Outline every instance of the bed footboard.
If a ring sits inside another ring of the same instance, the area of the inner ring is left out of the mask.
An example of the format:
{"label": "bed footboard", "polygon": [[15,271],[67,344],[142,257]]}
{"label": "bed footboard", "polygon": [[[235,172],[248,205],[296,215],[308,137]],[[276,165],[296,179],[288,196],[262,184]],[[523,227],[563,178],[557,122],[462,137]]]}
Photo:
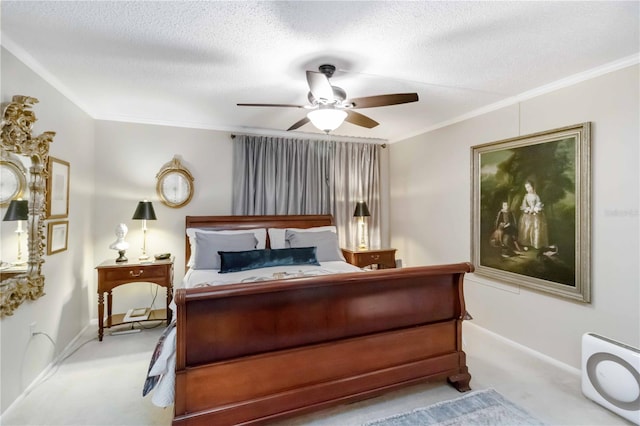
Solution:
{"label": "bed footboard", "polygon": [[470,263],[378,271],[183,290],[178,290],[176,388],[174,425],[256,424],[373,396],[407,385],[431,380],[447,380],[461,391],[469,390],[470,377],[462,349],[461,326],[466,312],[463,294],[464,273],[474,271]]}

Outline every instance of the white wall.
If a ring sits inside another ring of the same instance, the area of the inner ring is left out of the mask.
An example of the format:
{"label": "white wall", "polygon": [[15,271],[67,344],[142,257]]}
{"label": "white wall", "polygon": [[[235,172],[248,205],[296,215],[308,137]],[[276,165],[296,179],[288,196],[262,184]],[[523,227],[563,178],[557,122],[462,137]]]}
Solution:
{"label": "white wall", "polygon": [[474,318],[474,323],[572,366],[580,368],[580,337],[585,332],[595,332],[637,347],[640,343],[640,281],[639,149],[640,142],[639,69],[636,65],[443,128],[393,144],[390,151],[391,243],[407,266],[466,261],[470,260],[471,186],[471,146],[588,121],[592,123],[592,304],[582,304],[546,294],[469,275],[465,284],[466,306]]}
{"label": "white wall", "polygon": [[[3,412],[41,372],[61,350],[65,348],[89,321],[89,310],[87,293],[91,291],[93,259],[93,245],[91,237],[92,221],[94,134],[94,122],[90,117],[3,48],[1,52],[1,103],[10,102],[13,96],[18,94],[36,97],[40,101],[33,109],[38,119],[32,132],[37,135],[47,130],[55,131],[56,135],[50,147],[51,156],[70,162],[70,191],[68,250],[46,257],[42,269],[45,276],[45,295],[36,301],[27,301],[11,316],[3,318],[0,322],[1,408]],[[56,351],[44,335],[30,337],[30,325],[33,321],[37,324],[36,331],[45,332],[56,342]]]}
{"label": "white wall", "polygon": [[[228,133],[221,132],[93,120],[3,48],[2,53],[2,102],[9,102],[14,94],[31,95],[41,100],[34,109],[38,119],[34,129],[34,135],[48,129],[58,132],[50,149],[51,156],[68,161],[71,165],[69,231],[68,250],[45,258],[45,296],[34,302],[26,302],[11,317],[3,318],[0,323],[1,401],[2,413],[93,318],[97,318],[97,274],[94,267],[106,259],[115,258],[117,253],[107,247],[115,240],[116,224],[124,223],[130,228],[126,240],[132,244],[126,255],[135,260],[141,253],[142,234],[140,222],[131,219],[138,201],[146,198],[153,201],[158,220],[149,222],[147,243],[148,253],[169,252],[176,255],[174,284],[179,287],[184,271],[184,216],[189,215],[222,215],[231,213],[232,141]],[[160,203],[156,194],[156,173],[177,154],[195,177],[195,195],[190,204],[180,209],[172,209]],[[147,306],[156,286],[148,284],[131,284],[114,289],[114,312],[122,312],[131,307]],[[56,343],[56,351],[44,336],[29,337],[30,325],[37,322],[36,330],[48,333]],[[160,291],[155,306],[163,308],[166,292]]]}
{"label": "white wall", "polygon": [[[185,239],[184,235],[185,215],[231,215],[232,177],[232,140],[229,133],[224,132],[105,121],[96,121],[95,180],[96,184],[93,238],[95,246],[94,265],[117,257],[117,252],[108,248],[115,239],[115,228],[120,223],[125,223],[129,230],[125,240],[131,244],[125,256],[134,261],[140,256],[143,238],[140,221],[131,219],[138,202],[146,198],[152,202],[158,220],[148,221],[147,242],[147,252],[152,255],[156,253],[169,252],[175,255],[174,287],[180,286],[184,272]],[[194,176],[195,193],[191,202],[182,208],[170,208],[161,203],[156,193],[156,175],[164,164],[177,155]],[[114,290],[114,312],[126,312],[128,308],[148,306],[157,286],[150,284],[141,285],[136,283],[119,287]],[[91,318],[97,318],[97,284],[93,283],[90,301]],[[155,307],[164,307],[166,293],[162,288],[155,303]]]}

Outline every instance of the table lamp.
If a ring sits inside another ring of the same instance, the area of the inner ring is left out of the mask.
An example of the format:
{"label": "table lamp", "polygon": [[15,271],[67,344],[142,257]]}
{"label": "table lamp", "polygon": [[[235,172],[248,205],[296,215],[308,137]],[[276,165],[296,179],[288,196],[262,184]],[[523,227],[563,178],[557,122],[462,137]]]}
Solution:
{"label": "table lamp", "polygon": [[360,250],[367,250],[367,233],[365,217],[371,216],[368,208],[366,202],[361,201],[357,202],[354,214],[354,217],[358,218],[358,230],[357,230],[359,242],[357,248]]}
{"label": "table lamp", "polygon": [[25,232],[22,228],[22,220],[28,220],[28,200],[12,200],[2,221],[18,221],[16,232],[18,235],[18,243],[17,260],[12,264],[17,265],[22,265],[26,263],[26,259],[22,259],[21,242],[21,234]]}
{"label": "table lamp", "polygon": [[146,234],[147,230],[146,221],[149,220],[157,220],[155,213],[152,203],[149,201],[145,200],[139,202],[135,211],[133,215],[132,219],[137,220],[142,220],[143,240],[142,254],[138,259],[144,261],[150,259],[146,252]]}

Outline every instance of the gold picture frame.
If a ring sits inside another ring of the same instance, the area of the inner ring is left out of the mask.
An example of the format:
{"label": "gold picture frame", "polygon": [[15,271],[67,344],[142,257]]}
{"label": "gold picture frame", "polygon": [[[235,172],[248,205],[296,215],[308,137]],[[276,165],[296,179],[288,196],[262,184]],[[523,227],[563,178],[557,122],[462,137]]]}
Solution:
{"label": "gold picture frame", "polygon": [[43,262],[45,233],[44,219],[45,217],[46,167],[48,163],[49,147],[56,133],[52,131],[46,131],[37,136],[33,134],[32,128],[37,119],[33,107],[38,102],[38,98],[22,95],[14,95],[11,102],[2,104],[3,114],[1,130],[0,147],[3,152],[10,153],[28,158],[28,165],[24,163],[28,173],[28,184],[29,220],[27,221],[28,251],[27,269],[25,273],[3,278],[0,284],[0,319],[11,315],[27,300],[36,300],[44,295],[44,277],[41,266]]}
{"label": "gold picture frame", "polygon": [[48,173],[47,183],[46,212],[48,219],[58,219],[68,217],[69,209],[69,190],[70,168],[69,162],[49,156],[47,169]]}
{"label": "gold picture frame", "polygon": [[48,223],[47,242],[47,255],[51,255],[59,252],[67,250],[68,238],[68,221],[56,221]]}
{"label": "gold picture frame", "polygon": [[590,182],[590,122],[569,126],[471,147],[472,161],[472,216],[471,255],[476,274],[514,285],[523,286],[569,299],[587,303],[591,301]]}

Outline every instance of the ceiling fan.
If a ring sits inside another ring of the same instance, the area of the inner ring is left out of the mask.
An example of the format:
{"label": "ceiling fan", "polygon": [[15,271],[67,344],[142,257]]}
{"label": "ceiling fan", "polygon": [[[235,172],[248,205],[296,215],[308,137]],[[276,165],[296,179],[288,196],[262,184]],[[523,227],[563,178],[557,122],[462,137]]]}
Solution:
{"label": "ceiling fan", "polygon": [[327,133],[339,127],[344,121],[367,128],[377,127],[378,122],[354,110],[357,109],[387,106],[414,102],[418,101],[418,93],[402,93],[353,98],[348,99],[345,90],[336,86],[332,86],[329,80],[333,75],[336,69],[334,65],[325,64],[318,67],[320,72],[306,71],[307,82],[310,90],[307,97],[309,101],[309,105],[249,103],[238,103],[237,106],[270,107],[280,107],[303,108],[311,110],[306,116],[287,129],[287,131],[295,130],[306,124],[311,122],[319,129]]}

